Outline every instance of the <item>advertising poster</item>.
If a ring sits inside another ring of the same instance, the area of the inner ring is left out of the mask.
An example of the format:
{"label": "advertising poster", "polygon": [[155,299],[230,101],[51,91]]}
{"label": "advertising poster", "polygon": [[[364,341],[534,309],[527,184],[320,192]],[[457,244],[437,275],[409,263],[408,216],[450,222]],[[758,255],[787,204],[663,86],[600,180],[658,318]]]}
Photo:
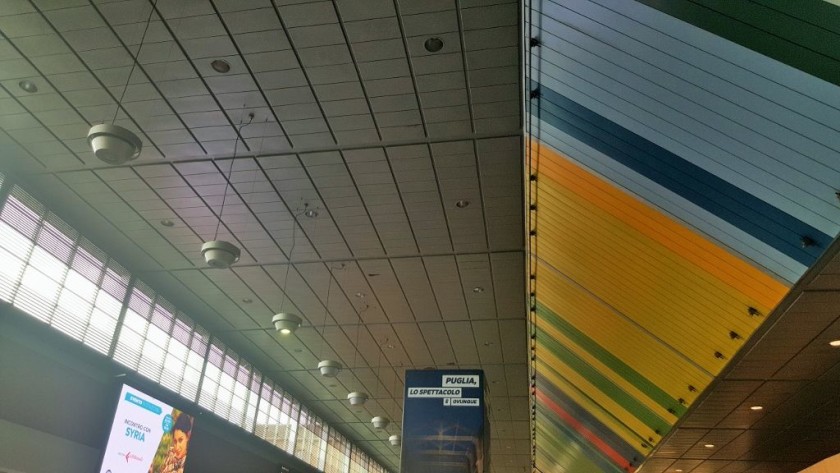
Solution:
{"label": "advertising poster", "polygon": [[484,473],[489,470],[489,434],[485,413],[484,384],[483,372],[479,370],[408,370],[406,373],[401,464],[401,473]]}
{"label": "advertising poster", "polygon": [[194,419],[190,416],[135,389],[124,385],[121,391],[108,441],[103,458],[100,473],[183,473],[188,451]]}

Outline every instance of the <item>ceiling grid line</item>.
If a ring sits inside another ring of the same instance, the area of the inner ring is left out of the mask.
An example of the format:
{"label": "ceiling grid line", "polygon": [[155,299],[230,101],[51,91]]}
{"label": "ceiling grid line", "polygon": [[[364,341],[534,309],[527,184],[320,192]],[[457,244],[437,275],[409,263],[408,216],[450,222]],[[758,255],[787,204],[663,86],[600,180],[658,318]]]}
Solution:
{"label": "ceiling grid line", "polygon": [[403,45],[406,61],[407,59],[408,74],[411,80],[421,124],[423,128],[423,137],[429,137],[428,127],[420,94],[417,84],[417,78],[412,61],[404,26],[403,15],[400,10],[399,0],[393,0],[394,9],[396,13],[397,21]]}
{"label": "ceiling grid line", "polygon": [[346,45],[360,86],[378,137],[379,141],[383,140],[381,129],[371,104],[370,97],[366,87],[361,73],[358,64],[353,48],[353,44],[349,40],[344,22],[342,20],[342,16],[339,8],[335,0],[330,0],[334,11]]}
{"label": "ceiling grid line", "polygon": [[[175,44],[186,59],[193,71],[195,75],[207,91],[219,110],[224,114],[227,119],[229,126],[234,129],[238,138],[249,152],[253,152],[246,139],[242,136],[240,128],[235,124],[235,120],[231,116],[227,109],[223,107],[217,96],[197,67],[194,60],[190,56],[169,23],[159,10],[153,3],[152,7],[155,11],[162,24],[166,29]],[[197,140],[196,142],[207,155],[207,152],[203,144]],[[244,115],[240,119],[240,123],[244,122]],[[188,131],[191,128],[187,127]]]}
{"label": "ceiling grid line", "polygon": [[[255,85],[267,107],[270,111],[271,115],[283,134],[285,138],[291,144],[292,142],[283,124],[272,107],[268,106],[270,103],[263,88],[258,81],[255,81]],[[244,57],[242,52],[228,26],[224,16],[220,13],[213,0],[210,3],[226,34],[231,38],[233,46],[239,56]],[[244,60],[243,65],[250,76],[255,75],[247,60]],[[249,109],[244,102],[242,109]],[[263,150],[252,151],[255,155]],[[241,128],[237,132],[241,137]],[[291,41],[287,33],[287,38]]]}
{"label": "ceiling grid line", "polygon": [[[274,10],[277,19],[280,25],[284,35],[290,45],[296,61],[299,66],[309,88],[313,96],[317,96],[315,88],[302,60],[297,48],[295,48],[293,39],[289,33],[289,30],[284,19],[279,10],[279,7],[274,0],[270,0],[272,10]],[[335,132],[331,126],[323,107],[321,101],[316,101],[319,110],[321,115],[325,119],[326,125],[334,143],[337,144],[338,142]],[[290,141],[293,150],[296,144]]]}

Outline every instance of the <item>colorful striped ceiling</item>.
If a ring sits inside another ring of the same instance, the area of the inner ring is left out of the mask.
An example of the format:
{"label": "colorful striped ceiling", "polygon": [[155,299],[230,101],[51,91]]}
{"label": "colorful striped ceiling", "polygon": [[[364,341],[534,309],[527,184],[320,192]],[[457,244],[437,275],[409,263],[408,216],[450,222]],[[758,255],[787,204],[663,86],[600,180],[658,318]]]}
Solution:
{"label": "colorful striped ceiling", "polygon": [[525,5],[526,36],[540,39],[526,54],[526,82],[529,86],[526,157],[530,168],[530,245],[536,339],[536,466],[542,473],[635,471],[724,368],[808,267],[812,266],[840,230],[840,210],[835,193],[840,182],[840,88],[835,84],[840,70],[840,50],[818,33],[828,27],[840,34],[840,8],[824,2],[803,1],[797,8],[762,0],[734,2],[714,1],[543,0]]}

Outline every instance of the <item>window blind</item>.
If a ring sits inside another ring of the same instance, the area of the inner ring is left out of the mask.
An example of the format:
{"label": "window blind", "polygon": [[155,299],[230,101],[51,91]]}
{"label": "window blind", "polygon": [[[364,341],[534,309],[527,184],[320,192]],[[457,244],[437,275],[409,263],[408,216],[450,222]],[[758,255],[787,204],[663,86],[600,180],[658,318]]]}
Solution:
{"label": "window blind", "polygon": [[255,430],[255,434],[272,444],[289,453],[293,453],[298,427],[298,421],[300,408],[296,401],[290,397],[281,389],[270,382],[264,382],[260,396],[259,411]]}
{"label": "window blind", "polygon": [[229,421],[249,431],[253,432],[262,379],[260,373],[221,343],[214,340],[210,346],[204,377],[199,398],[199,404]]}

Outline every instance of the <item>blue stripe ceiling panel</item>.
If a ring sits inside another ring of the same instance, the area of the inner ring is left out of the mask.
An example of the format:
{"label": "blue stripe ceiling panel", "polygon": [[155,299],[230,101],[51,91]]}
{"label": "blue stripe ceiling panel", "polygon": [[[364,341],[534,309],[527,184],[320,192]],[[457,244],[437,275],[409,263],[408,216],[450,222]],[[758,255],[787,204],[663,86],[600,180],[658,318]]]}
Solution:
{"label": "blue stripe ceiling panel", "polygon": [[702,208],[697,206],[671,191],[624,166],[614,159],[570,135],[554,127],[546,121],[540,121],[539,125],[541,146],[549,146],[581,165],[602,176],[621,188],[636,195],[641,199],[652,204],[674,218],[688,225],[724,247],[763,268],[770,274],[792,285],[808,267],[792,259]]}
{"label": "blue stripe ceiling panel", "polygon": [[[538,113],[540,118],[604,153],[628,167],[700,206],[803,264],[809,267],[831,241],[832,237],[734,186],[699,167],[627,130],[546,87],[540,86],[542,96]],[[812,238],[818,244],[810,247],[803,247],[799,239],[804,236]]]}

